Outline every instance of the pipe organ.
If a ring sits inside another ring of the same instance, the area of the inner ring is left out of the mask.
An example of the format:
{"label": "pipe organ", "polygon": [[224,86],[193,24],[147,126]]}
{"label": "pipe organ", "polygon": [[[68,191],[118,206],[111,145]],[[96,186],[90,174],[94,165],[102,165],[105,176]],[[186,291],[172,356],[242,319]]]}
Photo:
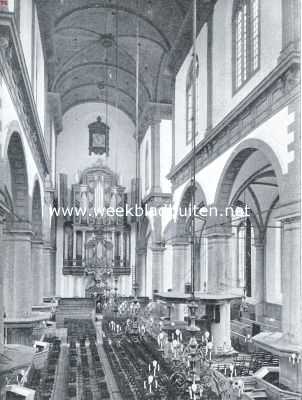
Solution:
{"label": "pipe organ", "polygon": [[107,167],[99,164],[83,171],[78,183],[72,185],[71,198],[71,204],[72,216],[67,216],[64,226],[64,266],[63,271],[64,275],[80,275],[84,274],[86,264],[89,257],[89,243],[95,235],[99,235],[100,229],[102,232],[102,240],[98,245],[98,262],[103,267],[107,265],[114,269],[114,274],[130,274],[130,237],[131,229],[124,214],[125,207],[127,196],[125,192],[125,188],[118,184],[118,176]]}

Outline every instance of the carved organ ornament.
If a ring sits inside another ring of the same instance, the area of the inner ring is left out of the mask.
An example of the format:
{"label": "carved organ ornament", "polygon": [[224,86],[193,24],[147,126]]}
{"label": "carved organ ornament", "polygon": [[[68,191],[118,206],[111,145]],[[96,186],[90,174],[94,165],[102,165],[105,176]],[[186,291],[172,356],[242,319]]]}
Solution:
{"label": "carved organ ornament", "polygon": [[100,163],[85,170],[82,174],[78,183],[72,185],[72,206],[74,211],[70,221],[66,221],[65,228],[64,265],[79,267],[92,269],[111,268],[115,274],[130,274],[130,227],[125,216],[120,213],[113,213],[107,212],[108,208],[115,210],[119,207],[124,208],[126,201],[125,188],[118,184],[118,176],[108,168]]}

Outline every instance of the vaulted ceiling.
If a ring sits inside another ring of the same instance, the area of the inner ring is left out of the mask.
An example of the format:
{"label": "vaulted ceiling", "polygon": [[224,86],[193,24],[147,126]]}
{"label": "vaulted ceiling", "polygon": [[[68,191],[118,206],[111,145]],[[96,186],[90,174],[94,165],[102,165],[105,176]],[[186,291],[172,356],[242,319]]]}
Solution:
{"label": "vaulted ceiling", "polygon": [[[63,113],[77,104],[88,102],[107,102],[125,112],[135,122],[137,28],[139,33],[140,66],[139,71],[139,111],[141,112],[147,102],[157,102],[170,103],[172,99],[171,87],[173,76],[181,64],[192,44],[192,0],[52,0],[37,0],[38,13],[47,62],[49,78],[49,91],[61,93]],[[206,20],[215,0],[199,0],[197,9],[198,25],[199,29]]]}

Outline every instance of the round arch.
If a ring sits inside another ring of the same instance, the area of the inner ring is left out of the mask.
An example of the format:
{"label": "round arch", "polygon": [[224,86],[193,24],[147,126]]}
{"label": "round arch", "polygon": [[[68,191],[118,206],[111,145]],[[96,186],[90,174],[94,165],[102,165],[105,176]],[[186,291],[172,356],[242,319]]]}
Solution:
{"label": "round arch", "polygon": [[24,149],[21,138],[18,132],[14,131],[10,136],[7,148],[7,156],[9,164],[10,173],[11,181],[11,189],[14,208],[15,216],[19,219],[25,221],[29,221],[29,206],[28,183],[28,179]]}
{"label": "round arch", "polygon": [[215,200],[215,206],[223,208],[229,206],[230,197],[234,181],[245,161],[256,151],[260,151],[270,163],[275,173],[279,189],[282,179],[282,168],[276,155],[270,146],[261,140],[255,139],[248,139],[238,145],[229,158],[224,168],[224,171],[220,178],[216,189]]}
{"label": "round arch", "polygon": [[[185,238],[189,234],[188,229],[188,223],[190,219],[190,215],[188,212],[191,203],[192,195],[192,187],[190,183],[184,188],[180,202],[178,212],[177,210],[177,215],[175,227],[175,234],[176,236]],[[195,201],[197,208],[206,207],[206,198],[203,190],[200,184],[197,181],[195,184]]]}

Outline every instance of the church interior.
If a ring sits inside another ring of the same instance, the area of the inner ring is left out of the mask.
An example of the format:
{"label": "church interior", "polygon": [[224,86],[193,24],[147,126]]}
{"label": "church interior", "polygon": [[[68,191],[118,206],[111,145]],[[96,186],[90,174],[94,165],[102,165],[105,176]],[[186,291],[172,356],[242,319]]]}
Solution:
{"label": "church interior", "polygon": [[302,307],[300,149],[300,0],[0,0],[0,400],[236,400],[302,400]]}

